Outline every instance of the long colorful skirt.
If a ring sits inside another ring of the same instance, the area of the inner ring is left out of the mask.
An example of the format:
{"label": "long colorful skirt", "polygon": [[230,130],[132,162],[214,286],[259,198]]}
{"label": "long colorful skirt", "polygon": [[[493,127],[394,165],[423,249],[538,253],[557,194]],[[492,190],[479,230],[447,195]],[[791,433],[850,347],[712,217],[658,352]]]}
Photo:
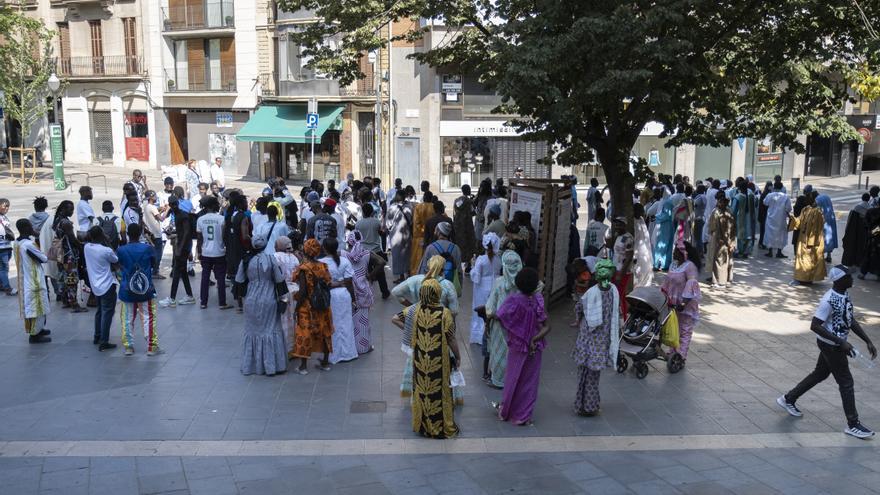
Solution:
{"label": "long colorful skirt", "polygon": [[586,366],[578,366],[579,377],[578,388],[574,406],[577,413],[594,413],[598,412],[600,405],[599,380],[601,371],[597,370],[593,370]]}
{"label": "long colorful skirt", "polygon": [[370,307],[357,307],[353,312],[354,327],[353,327],[357,353],[362,354],[368,353],[372,349],[371,340],[371,334],[369,318]]}
{"label": "long colorful skirt", "polygon": [[520,425],[529,423],[535,406],[538,392],[541,360],[541,351],[537,351],[533,356],[514,349],[509,349],[508,362],[505,378],[503,397],[499,411],[499,418]]}
{"label": "long colorful skirt", "polygon": [[491,382],[495,387],[502,388],[505,384],[505,378],[508,359],[508,346],[504,336],[504,330],[498,322],[493,320],[488,340],[489,348],[489,369],[491,373]]}

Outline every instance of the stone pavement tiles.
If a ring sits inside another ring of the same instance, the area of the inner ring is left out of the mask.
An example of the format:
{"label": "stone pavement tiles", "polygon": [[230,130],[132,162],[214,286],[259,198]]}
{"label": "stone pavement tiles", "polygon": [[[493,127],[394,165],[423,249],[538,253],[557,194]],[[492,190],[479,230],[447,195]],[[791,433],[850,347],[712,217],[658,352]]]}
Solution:
{"label": "stone pavement tiles", "polygon": [[208,494],[212,495],[297,493],[348,494],[481,494],[521,493],[562,494],[752,494],[873,493],[880,484],[877,447],[849,449],[827,448],[674,451],[580,452],[515,454],[227,457],[91,457],[0,458],[0,479],[4,480],[2,492],[13,494]]}

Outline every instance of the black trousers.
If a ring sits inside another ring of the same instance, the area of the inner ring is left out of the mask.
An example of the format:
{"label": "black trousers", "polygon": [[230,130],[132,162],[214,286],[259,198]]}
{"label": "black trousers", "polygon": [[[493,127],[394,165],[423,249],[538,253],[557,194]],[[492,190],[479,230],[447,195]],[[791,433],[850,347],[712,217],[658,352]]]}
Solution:
{"label": "black trousers", "polygon": [[[383,268],[383,272],[379,276],[377,280],[382,295],[385,297],[390,294],[386,277],[386,275]],[[380,256],[387,262],[388,259],[386,251],[374,251],[374,253]],[[374,264],[371,262],[368,269],[371,272],[374,268]]]}
{"label": "black trousers", "polygon": [[858,414],[856,409],[854,391],[854,381],[849,368],[848,355],[838,346],[830,345],[817,340],[820,353],[815,369],[789,392],[784,396],[789,403],[794,404],[796,400],[813,387],[826,379],[829,375],[833,375],[838,385],[845,414],[849,427],[859,422]]}

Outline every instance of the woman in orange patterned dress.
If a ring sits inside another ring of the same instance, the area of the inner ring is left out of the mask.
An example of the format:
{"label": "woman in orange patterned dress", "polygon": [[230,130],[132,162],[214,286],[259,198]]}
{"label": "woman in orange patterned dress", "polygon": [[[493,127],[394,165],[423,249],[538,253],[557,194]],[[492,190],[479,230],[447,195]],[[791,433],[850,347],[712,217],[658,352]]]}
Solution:
{"label": "woman in orange patterned dress", "polygon": [[323,358],[318,367],[325,371],[329,370],[329,356],[332,351],[332,336],[334,329],[330,309],[318,310],[313,309],[309,297],[315,287],[317,280],[322,279],[329,287],[331,283],[331,277],[327,266],[317,260],[322,248],[316,239],[310,239],[305,242],[303,250],[304,260],[292,275],[293,281],[299,284],[300,289],[297,295],[297,317],[294,348],[289,358],[301,358],[301,363],[297,373],[303,375],[308,374],[307,367],[307,361],[314,352],[323,352]]}

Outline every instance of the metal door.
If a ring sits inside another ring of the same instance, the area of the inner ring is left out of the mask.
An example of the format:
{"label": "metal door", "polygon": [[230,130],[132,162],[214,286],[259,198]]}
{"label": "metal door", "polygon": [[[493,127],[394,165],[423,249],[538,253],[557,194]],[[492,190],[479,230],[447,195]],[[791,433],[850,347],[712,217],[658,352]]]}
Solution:
{"label": "metal door", "polygon": [[358,114],[358,121],[360,132],[359,136],[360,148],[360,177],[368,176],[375,177],[377,174],[375,158],[375,140],[374,127],[375,113],[362,112]]}
{"label": "metal door", "polygon": [[394,178],[401,178],[404,185],[413,185],[417,192],[420,181],[420,138],[416,137],[397,137],[396,141],[395,158],[395,173]]}
{"label": "metal door", "polygon": [[91,144],[93,161],[98,162],[107,162],[112,161],[113,155],[111,113],[107,111],[91,111]]}

